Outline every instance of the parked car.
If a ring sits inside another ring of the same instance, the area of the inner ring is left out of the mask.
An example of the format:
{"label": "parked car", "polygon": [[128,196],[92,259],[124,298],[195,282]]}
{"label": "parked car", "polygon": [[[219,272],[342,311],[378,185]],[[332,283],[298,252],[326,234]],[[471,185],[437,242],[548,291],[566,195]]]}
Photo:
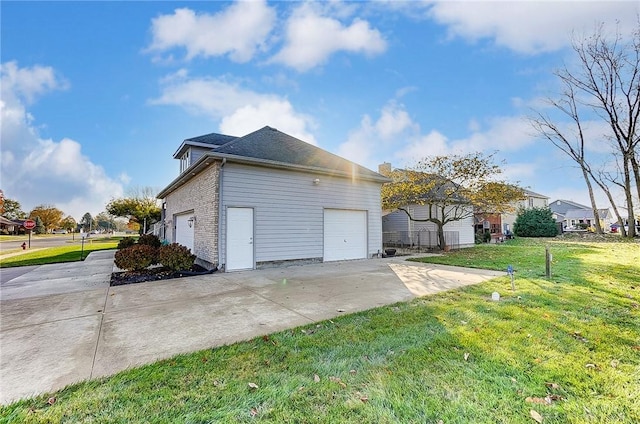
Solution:
{"label": "parked car", "polygon": [[63,229],[54,229],[52,232],[52,234],[67,234],[67,230]]}
{"label": "parked car", "polygon": [[620,225],[615,223],[610,225],[610,232],[613,233],[618,233]]}

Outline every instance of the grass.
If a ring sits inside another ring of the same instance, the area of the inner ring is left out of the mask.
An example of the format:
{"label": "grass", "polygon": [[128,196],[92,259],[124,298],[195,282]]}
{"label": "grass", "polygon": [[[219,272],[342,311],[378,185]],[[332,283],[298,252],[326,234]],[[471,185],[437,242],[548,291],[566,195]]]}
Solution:
{"label": "grass", "polygon": [[[47,264],[77,261],[81,260],[81,254],[84,259],[92,251],[115,249],[118,243],[119,237],[109,237],[107,238],[99,238],[84,242],[84,248],[79,241],[71,245],[58,247],[40,249],[14,256],[4,258],[0,260],[0,268]],[[2,253],[10,253],[10,251],[6,251]]]}
{"label": "grass", "polygon": [[[531,410],[541,414],[545,423],[640,423],[640,245],[629,243],[569,243],[553,240],[519,240],[500,245],[480,246],[426,260],[452,264],[504,269],[512,263],[516,271],[516,292],[512,292],[506,275],[482,284],[342,317],[228,346],[183,355],[101,379],[70,386],[58,392],[16,402],[0,409],[0,421],[13,423],[72,422],[99,423],[160,422],[208,423],[212,422],[339,423],[532,423]],[[554,256],[553,279],[544,280],[544,246],[548,244]],[[500,303],[489,300],[494,290],[503,294]],[[56,398],[52,406],[46,402],[51,396]]]}

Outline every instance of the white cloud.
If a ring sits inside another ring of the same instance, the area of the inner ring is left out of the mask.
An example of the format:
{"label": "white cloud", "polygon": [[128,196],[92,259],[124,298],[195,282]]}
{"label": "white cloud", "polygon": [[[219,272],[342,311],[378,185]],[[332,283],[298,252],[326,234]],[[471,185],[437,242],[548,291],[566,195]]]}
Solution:
{"label": "white cloud", "polygon": [[434,129],[425,135],[418,135],[410,139],[402,148],[395,152],[394,157],[398,163],[396,166],[401,168],[414,166],[420,159],[430,156],[446,155],[452,151],[448,145],[449,140],[444,134]]}
{"label": "white cloud", "polygon": [[191,9],[185,8],[176,9],[173,14],[160,16],[152,20],[151,29],[153,40],[148,50],[162,52],[175,48],[184,48],[187,52],[186,59],[192,59],[197,56],[207,57],[228,55],[235,62],[246,62],[253,58],[257,51],[265,48],[265,42],[275,23],[276,17],[275,11],[267,5],[265,1],[238,1],[220,12],[213,14],[202,13],[198,14]]}
{"label": "white cloud", "polygon": [[347,140],[338,147],[337,154],[362,165],[375,169],[377,164],[389,159],[385,157],[406,139],[419,131],[419,126],[414,123],[402,104],[392,100],[385,105],[381,111],[379,118],[374,122],[369,115],[363,116],[359,127],[350,133]]}
{"label": "white cloud", "polygon": [[387,43],[382,35],[377,29],[371,28],[368,22],[357,18],[348,26],[336,19],[328,16],[324,16],[320,6],[310,3],[304,3],[295,10],[287,21],[285,35],[285,46],[272,58],[273,62],[282,63],[302,72],[322,64],[333,54],[339,51],[345,51],[373,55],[386,51]]}
{"label": "white cloud", "polygon": [[472,41],[488,38],[493,39],[496,44],[523,53],[532,54],[560,49],[570,44],[572,30],[578,34],[591,33],[595,25],[601,22],[606,22],[612,26],[619,22],[622,33],[630,33],[635,26],[637,17],[640,12],[640,4],[636,1],[594,1],[588,2],[558,1],[518,2],[514,1],[480,2],[440,1],[433,2],[428,14],[436,21],[447,26],[450,36],[463,38]]}
{"label": "white cloud", "polygon": [[[535,139],[531,137],[531,129],[527,121],[520,116],[508,117],[495,117],[482,123],[472,119],[469,124],[471,133],[467,138],[452,139],[436,128],[425,133],[417,122],[413,120],[403,105],[391,99],[382,109],[379,117],[375,120],[367,114],[361,120],[359,127],[350,132],[347,140],[337,148],[337,154],[374,170],[383,161],[392,162],[393,167],[403,167],[412,166],[425,157],[452,154],[465,154],[480,151],[487,153],[500,150],[502,156],[507,158],[535,143]],[[535,167],[526,169],[520,166],[520,171],[511,170],[511,174],[531,176]]]}
{"label": "white cloud", "polygon": [[220,124],[221,133],[243,135],[268,125],[283,131],[290,135],[314,145],[318,144],[317,143],[314,136],[308,131],[307,127],[310,123],[311,119],[296,112],[288,101],[283,99],[272,99],[244,106],[236,110],[230,115],[224,117]]}
{"label": "white cloud", "polygon": [[2,120],[2,159],[1,178],[4,192],[9,197],[21,202],[23,209],[28,212],[32,208],[40,204],[53,204],[64,212],[78,218],[88,211],[94,214],[103,210],[106,203],[112,197],[122,195],[122,186],[107,176],[103,169],[81,153],[81,145],[76,141],[66,138],[58,142],[41,138],[34,124],[34,119],[28,112],[26,106],[42,95],[54,90],[67,88],[68,84],[56,76],[53,68],[38,66],[21,68],[14,62],[2,64],[0,113]]}
{"label": "white cloud", "polygon": [[487,123],[489,128],[483,131],[480,123],[475,122],[474,126],[474,130],[469,137],[462,139],[452,140],[450,144],[453,149],[464,152],[481,151],[489,151],[498,150],[508,152],[512,152],[520,150],[528,146],[534,142],[531,126],[525,118],[521,116],[511,116],[509,117],[495,117],[488,120]]}
{"label": "white cloud", "polygon": [[183,72],[166,77],[161,81],[162,93],[159,97],[150,101],[151,104],[179,106],[192,113],[205,115],[220,121],[220,131],[232,135],[245,135],[262,127],[268,125],[276,128],[311,144],[317,144],[310,130],[314,125],[312,118],[295,110],[287,99],[273,94],[258,93],[241,87],[238,83],[230,81],[224,78],[192,78]]}
{"label": "white cloud", "polygon": [[[26,105],[30,104],[39,96],[47,92],[55,90],[63,90],[68,88],[68,83],[54,73],[53,68],[38,65],[28,68],[19,68],[17,62],[12,61],[1,64],[0,67],[2,74],[2,83],[8,85],[11,91],[5,94],[21,99]],[[3,98],[5,97],[3,92]]]}

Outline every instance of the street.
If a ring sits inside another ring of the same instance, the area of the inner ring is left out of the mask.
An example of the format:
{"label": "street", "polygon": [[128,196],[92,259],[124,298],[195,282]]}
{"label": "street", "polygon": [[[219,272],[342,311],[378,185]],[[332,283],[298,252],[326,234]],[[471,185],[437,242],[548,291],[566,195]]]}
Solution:
{"label": "street", "polygon": [[[40,248],[62,246],[73,240],[78,241],[82,240],[77,232],[76,234],[57,235],[53,236],[50,235],[44,236],[31,235],[31,248]],[[7,241],[3,241],[1,236],[0,239],[0,256],[5,251],[16,249],[20,248],[23,242],[29,243],[28,240],[28,236],[23,236],[19,240]]]}

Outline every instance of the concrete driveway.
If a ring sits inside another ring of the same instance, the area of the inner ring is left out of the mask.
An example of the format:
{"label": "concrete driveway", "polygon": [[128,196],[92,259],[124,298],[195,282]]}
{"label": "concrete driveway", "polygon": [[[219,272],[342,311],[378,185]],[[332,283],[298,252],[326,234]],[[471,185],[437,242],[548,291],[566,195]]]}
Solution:
{"label": "concrete driveway", "polygon": [[405,262],[403,257],[309,265],[230,273],[224,273],[123,286],[108,287],[113,265],[113,252],[94,252],[84,262],[42,266],[2,284],[0,294],[0,401],[4,404],[20,398],[58,389],[75,382],[113,374],[122,370],[179,354],[227,344],[330,318],[484,281],[505,273]]}

